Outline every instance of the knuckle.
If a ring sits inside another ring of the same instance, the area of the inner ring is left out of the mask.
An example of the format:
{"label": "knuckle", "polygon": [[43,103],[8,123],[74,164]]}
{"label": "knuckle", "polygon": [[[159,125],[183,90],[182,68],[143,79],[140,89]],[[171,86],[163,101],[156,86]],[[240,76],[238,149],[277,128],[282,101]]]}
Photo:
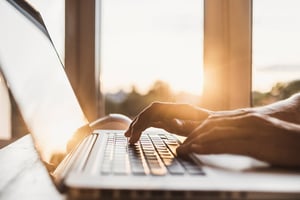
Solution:
{"label": "knuckle", "polygon": [[155,101],[151,103],[147,110],[155,111],[159,109],[161,107],[162,103],[157,101]]}
{"label": "knuckle", "polygon": [[258,113],[249,113],[248,116],[248,120],[251,122],[257,122],[263,120],[265,120],[266,116],[263,115]]}
{"label": "knuckle", "polygon": [[137,129],[138,125],[137,121],[136,123],[135,121],[132,125],[131,130],[134,131]]}

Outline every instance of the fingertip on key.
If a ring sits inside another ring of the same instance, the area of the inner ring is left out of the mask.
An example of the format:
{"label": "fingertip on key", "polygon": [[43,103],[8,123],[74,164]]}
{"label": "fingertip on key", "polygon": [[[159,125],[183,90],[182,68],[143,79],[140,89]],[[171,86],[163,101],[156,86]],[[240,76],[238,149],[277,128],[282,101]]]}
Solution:
{"label": "fingertip on key", "polygon": [[176,152],[179,153],[177,154],[181,156],[186,155],[189,153],[189,145],[183,145],[179,146],[176,150]]}
{"label": "fingertip on key", "polygon": [[126,137],[130,137],[130,135],[131,135],[129,130],[127,130],[126,132],[125,130],[124,136]]}

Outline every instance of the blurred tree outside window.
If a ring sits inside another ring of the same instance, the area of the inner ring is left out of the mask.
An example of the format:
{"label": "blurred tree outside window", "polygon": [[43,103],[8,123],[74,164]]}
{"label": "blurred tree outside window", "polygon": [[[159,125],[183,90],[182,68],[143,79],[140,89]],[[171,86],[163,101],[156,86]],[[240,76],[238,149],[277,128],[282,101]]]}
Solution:
{"label": "blurred tree outside window", "polygon": [[256,106],[268,104],[279,100],[287,98],[293,94],[300,91],[300,14],[299,10],[300,6],[300,1],[296,0],[253,0],[253,83],[253,105]]}
{"label": "blurred tree outside window", "polygon": [[143,0],[141,1],[129,0],[120,1],[116,0],[102,0],[101,5],[101,70],[100,74],[101,78],[101,88],[102,92],[105,96],[105,110],[106,114],[116,112],[133,117],[152,101],[166,101],[199,104],[202,88],[203,42],[203,0]]}

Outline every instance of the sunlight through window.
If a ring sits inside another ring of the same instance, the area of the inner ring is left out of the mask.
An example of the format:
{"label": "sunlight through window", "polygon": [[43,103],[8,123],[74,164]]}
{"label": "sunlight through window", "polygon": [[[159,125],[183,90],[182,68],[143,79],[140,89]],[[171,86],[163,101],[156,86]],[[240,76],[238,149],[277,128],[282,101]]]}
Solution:
{"label": "sunlight through window", "polygon": [[286,98],[293,93],[300,91],[300,25],[300,12],[299,14],[300,1],[296,0],[253,0],[253,75],[254,105],[259,105]]}
{"label": "sunlight through window", "polygon": [[112,0],[103,0],[101,8],[101,76],[102,92],[111,96],[116,101],[122,101],[124,97],[130,93],[135,92],[141,95],[146,95],[159,85],[164,86],[171,90],[172,97],[173,101],[179,101],[176,95],[181,92],[199,96],[202,92],[203,34],[203,1],[195,0],[188,1],[180,0],[145,0],[141,1],[129,0],[122,1]]}

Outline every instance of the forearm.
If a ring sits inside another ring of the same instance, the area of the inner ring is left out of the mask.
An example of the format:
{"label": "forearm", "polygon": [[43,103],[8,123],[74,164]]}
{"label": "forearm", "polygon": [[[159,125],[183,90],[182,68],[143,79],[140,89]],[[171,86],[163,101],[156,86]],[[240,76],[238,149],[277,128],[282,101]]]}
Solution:
{"label": "forearm", "polygon": [[249,109],[252,111],[271,116],[288,122],[297,123],[295,124],[300,124],[300,93],[298,93],[285,100],[280,101],[275,103],[260,107],[256,107]]}

